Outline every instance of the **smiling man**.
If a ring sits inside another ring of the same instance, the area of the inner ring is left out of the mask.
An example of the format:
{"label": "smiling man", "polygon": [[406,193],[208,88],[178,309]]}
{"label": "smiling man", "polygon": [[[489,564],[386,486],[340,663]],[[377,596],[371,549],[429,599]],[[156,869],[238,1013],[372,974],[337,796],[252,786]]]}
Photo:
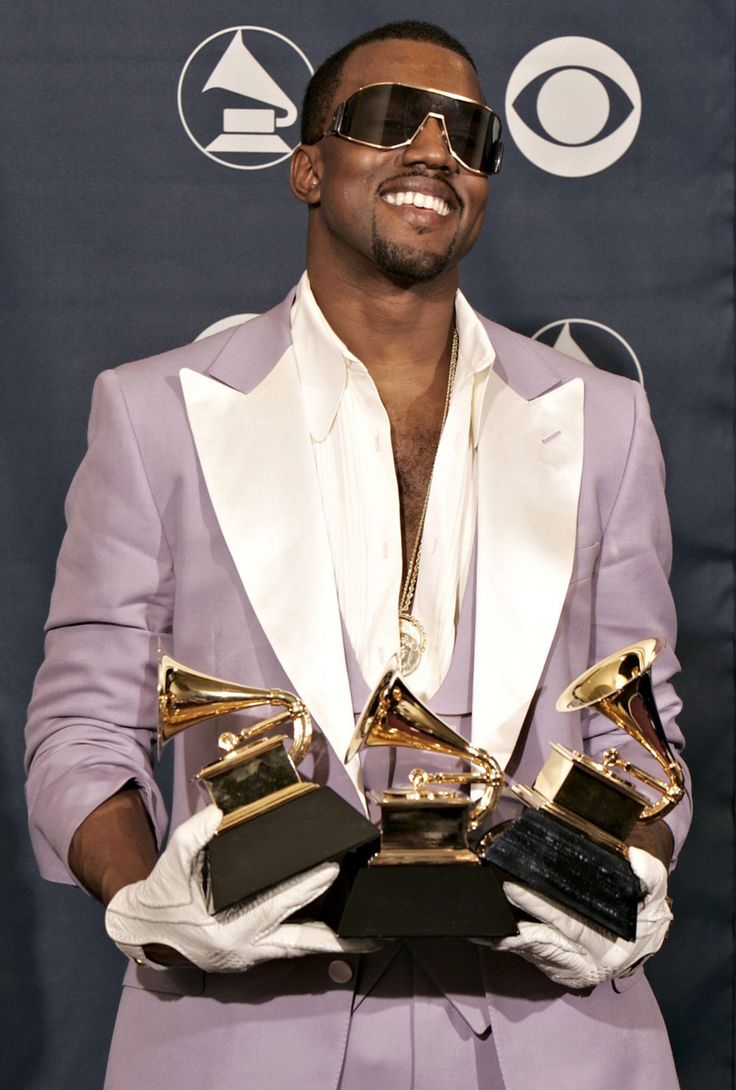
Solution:
{"label": "smiling man", "polygon": [[[336,866],[329,863],[221,916],[208,916],[199,884],[202,852],[222,816],[204,803],[191,776],[211,759],[212,733],[191,730],[178,735],[171,840],[162,851],[167,815],[152,773],[156,642],[163,637],[176,658],[210,674],[300,693],[320,729],[305,774],[361,808],[367,790],[404,782],[413,761],[343,760],[358,711],[394,653],[413,690],[466,738],[488,749],[519,782],[532,782],[553,740],[598,757],[614,742],[632,762],[647,764],[640,751],[598,715],[556,715],[555,698],[589,663],[646,634],[668,639],[654,678],[667,737],[677,747],[673,605],[667,585],[670,548],[659,452],[641,387],[559,355],[478,316],[459,292],[459,264],[477,239],[502,153],[500,120],[486,103],[470,56],[439,27],[408,21],[377,29],[348,44],[315,72],[304,102],[302,143],[293,155],[290,186],[309,211],[307,270],[296,288],[270,313],[190,346],[103,374],[96,387],[88,453],[70,490],[66,535],[28,727],[30,821],[41,870],[52,880],[76,881],[107,904],[107,932],[130,959],[108,1070],[106,1090],[264,1087],[521,1090],[676,1089],[677,1083],[664,1026],[640,964],[662,944],[670,921],[665,871],[687,832],[688,806],[632,837],[631,862],[645,890],[634,943],[617,942],[548,902],[507,891],[531,912],[515,936],[490,945],[445,939],[385,943],[374,950],[339,939],[308,907],[334,881]],[[519,813],[506,799],[491,816],[496,823]]]}

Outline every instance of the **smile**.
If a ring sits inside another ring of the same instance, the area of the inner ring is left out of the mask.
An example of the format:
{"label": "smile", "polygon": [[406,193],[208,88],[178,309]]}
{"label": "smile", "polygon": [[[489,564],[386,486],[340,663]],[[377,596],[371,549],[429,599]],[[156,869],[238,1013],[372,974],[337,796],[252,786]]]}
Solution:
{"label": "smile", "polygon": [[382,199],[392,205],[412,205],[417,208],[429,209],[444,217],[450,213],[450,207],[448,202],[439,197],[426,193],[409,190],[404,191],[382,193]]}

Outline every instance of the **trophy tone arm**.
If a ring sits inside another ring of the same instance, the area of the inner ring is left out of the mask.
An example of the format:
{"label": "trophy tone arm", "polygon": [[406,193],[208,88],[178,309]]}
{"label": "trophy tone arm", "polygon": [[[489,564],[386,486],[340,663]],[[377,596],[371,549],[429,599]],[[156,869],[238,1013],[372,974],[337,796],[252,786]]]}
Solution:
{"label": "trophy tone arm", "polygon": [[[145,879],[153,870],[158,858],[153,830],[144,804],[136,785],[130,782],[96,808],[80,825],[72,837],[68,859],[70,870],[87,891],[106,906],[118,891],[126,885]],[[158,944],[149,944],[144,948],[147,956],[163,965],[183,967],[191,965],[177,950]]]}

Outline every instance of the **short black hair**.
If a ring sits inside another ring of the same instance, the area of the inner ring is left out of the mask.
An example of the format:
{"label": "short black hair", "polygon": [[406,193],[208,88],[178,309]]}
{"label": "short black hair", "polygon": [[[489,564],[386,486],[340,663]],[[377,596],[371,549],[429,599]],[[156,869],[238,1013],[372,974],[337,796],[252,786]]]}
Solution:
{"label": "short black hair", "polygon": [[302,105],[301,126],[301,141],[305,144],[314,144],[321,138],[330,120],[327,116],[335,91],[339,83],[345,62],[356,49],[371,42],[395,39],[428,42],[453,51],[469,63],[477,73],[477,68],[469,52],[456,38],[439,26],[424,21],[407,20],[385,24],[356,37],[327,58],[314,73],[307,87]]}

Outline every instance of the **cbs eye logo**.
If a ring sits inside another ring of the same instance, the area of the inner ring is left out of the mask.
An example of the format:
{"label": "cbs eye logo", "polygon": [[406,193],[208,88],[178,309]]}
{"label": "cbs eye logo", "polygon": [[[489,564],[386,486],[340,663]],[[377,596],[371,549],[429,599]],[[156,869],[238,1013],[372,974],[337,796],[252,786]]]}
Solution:
{"label": "cbs eye logo", "polygon": [[604,170],[622,157],[634,140],[641,117],[641,92],[633,71],[623,58],[604,43],[588,38],[571,36],[552,39],[537,46],[524,56],[511,75],[506,92],[505,107],[509,131],[522,153],[539,168],[562,177],[582,177]]}

